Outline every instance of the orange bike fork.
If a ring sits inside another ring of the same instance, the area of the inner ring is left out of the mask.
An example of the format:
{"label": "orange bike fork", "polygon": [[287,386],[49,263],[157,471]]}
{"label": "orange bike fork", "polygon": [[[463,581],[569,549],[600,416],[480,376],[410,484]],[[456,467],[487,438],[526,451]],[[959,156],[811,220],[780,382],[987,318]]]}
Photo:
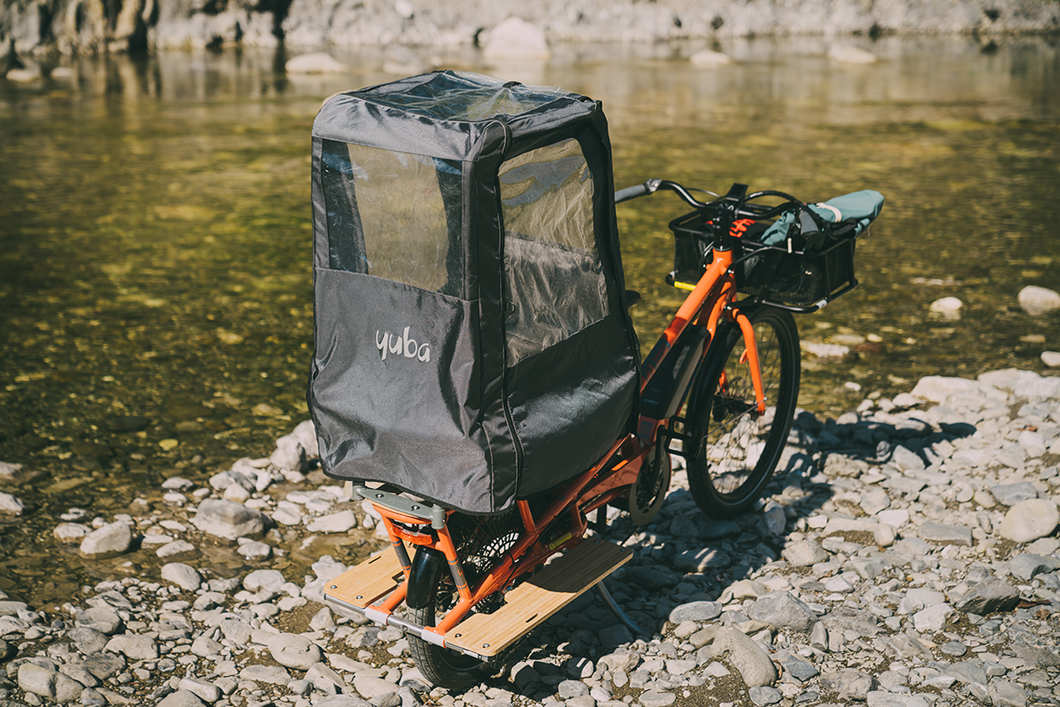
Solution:
{"label": "orange bike fork", "polygon": [[753,327],[746,315],[741,312],[737,312],[736,321],[742,332],[745,344],[745,350],[740,358],[740,364],[749,364],[752,382],[755,391],[758,415],[764,415],[766,408],[766,404],[759,356]]}

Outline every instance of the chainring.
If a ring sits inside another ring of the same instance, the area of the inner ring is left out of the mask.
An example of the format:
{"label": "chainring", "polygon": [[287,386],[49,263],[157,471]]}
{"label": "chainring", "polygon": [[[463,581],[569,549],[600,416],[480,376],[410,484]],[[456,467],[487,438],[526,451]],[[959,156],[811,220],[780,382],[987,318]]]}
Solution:
{"label": "chainring", "polygon": [[631,518],[636,525],[643,526],[651,522],[662,507],[670,483],[672,467],[669,452],[665,444],[656,444],[651,461],[642,465],[637,477],[630,489],[628,508]]}

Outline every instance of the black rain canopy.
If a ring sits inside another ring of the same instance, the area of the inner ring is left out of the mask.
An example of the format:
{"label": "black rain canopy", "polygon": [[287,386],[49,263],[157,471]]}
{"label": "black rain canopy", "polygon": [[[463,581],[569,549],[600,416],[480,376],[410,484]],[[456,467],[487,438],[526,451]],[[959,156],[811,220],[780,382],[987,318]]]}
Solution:
{"label": "black rain canopy", "polygon": [[385,482],[448,507],[482,515],[507,510],[515,500],[553,487],[591,466],[632,423],[637,389],[638,347],[627,312],[614,209],[610,145],[600,103],[559,89],[507,83],[481,75],[444,71],[340,94],[325,103],[313,125],[312,190],[314,237],[315,348],[307,400],[317,428],[324,471],[335,478]]}

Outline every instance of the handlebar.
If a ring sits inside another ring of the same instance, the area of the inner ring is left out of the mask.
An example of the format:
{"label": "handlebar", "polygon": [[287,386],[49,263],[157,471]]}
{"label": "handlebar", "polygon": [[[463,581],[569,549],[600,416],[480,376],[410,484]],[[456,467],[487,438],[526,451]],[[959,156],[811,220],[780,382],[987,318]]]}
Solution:
{"label": "handlebar", "polygon": [[[697,210],[712,211],[721,206],[724,201],[736,202],[736,208],[733,215],[739,218],[765,219],[774,218],[785,212],[802,208],[805,204],[789,194],[780,191],[766,190],[747,194],[743,192],[736,193],[732,191],[723,198],[711,192],[704,192],[716,198],[710,202],[701,202],[690,194],[691,189],[673,181],[651,178],[643,183],[618,190],[615,194],[615,204],[652,194],[659,190],[666,190],[674,192],[683,200]],[[766,196],[773,196],[785,199],[784,203],[774,207],[768,207],[747,203],[753,200]],[[746,191],[746,185],[733,185],[741,187]]]}

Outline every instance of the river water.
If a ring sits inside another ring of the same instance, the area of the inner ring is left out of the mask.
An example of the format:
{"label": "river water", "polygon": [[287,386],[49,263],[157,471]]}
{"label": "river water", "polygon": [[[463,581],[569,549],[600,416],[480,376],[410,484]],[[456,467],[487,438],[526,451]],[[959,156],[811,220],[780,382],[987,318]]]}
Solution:
{"label": "river water", "polygon": [[[18,85],[0,82],[0,460],[26,467],[14,493],[35,509],[23,520],[0,516],[0,590],[46,585],[54,599],[79,579],[118,571],[118,565],[83,565],[50,536],[61,514],[76,506],[109,519],[140,496],[156,497],[162,479],[177,474],[202,481],[240,457],[267,457],[275,439],[307,416],[303,394],[312,342],[309,181],[310,126],[321,101],[334,92],[389,80],[379,50],[333,53],[354,68],[343,76],[285,77],[282,54],[227,51],[142,58],[88,57],[70,63],[77,78]],[[886,195],[884,213],[858,247],[859,288],[817,314],[798,318],[804,341],[845,345],[853,352],[840,361],[805,357],[801,407],[836,416],[867,397],[894,396],[926,374],[971,376],[1004,366],[1043,371],[1040,352],[1060,349],[1060,316],[1029,317],[1016,302],[1024,285],[1060,286],[1060,238],[1056,237],[1060,188],[1060,49],[1055,39],[1008,38],[984,45],[971,38],[886,39],[854,42],[880,56],[876,64],[856,67],[829,62],[827,39],[746,40],[716,46],[737,60],[730,66],[702,69],[686,60],[703,45],[564,46],[543,66],[485,66],[472,49],[438,56],[442,65],[575,90],[602,100],[610,122],[618,186],[660,176],[722,192],[734,181],[788,191],[813,202],[867,187]],[[662,281],[672,265],[672,240],[665,223],[683,211],[675,197],[658,195],[619,207],[627,282],[647,300],[633,311],[642,341],[648,348],[681,298]],[[950,295],[963,301],[960,320],[932,319],[928,305]],[[58,557],[68,584],[47,583]]]}

